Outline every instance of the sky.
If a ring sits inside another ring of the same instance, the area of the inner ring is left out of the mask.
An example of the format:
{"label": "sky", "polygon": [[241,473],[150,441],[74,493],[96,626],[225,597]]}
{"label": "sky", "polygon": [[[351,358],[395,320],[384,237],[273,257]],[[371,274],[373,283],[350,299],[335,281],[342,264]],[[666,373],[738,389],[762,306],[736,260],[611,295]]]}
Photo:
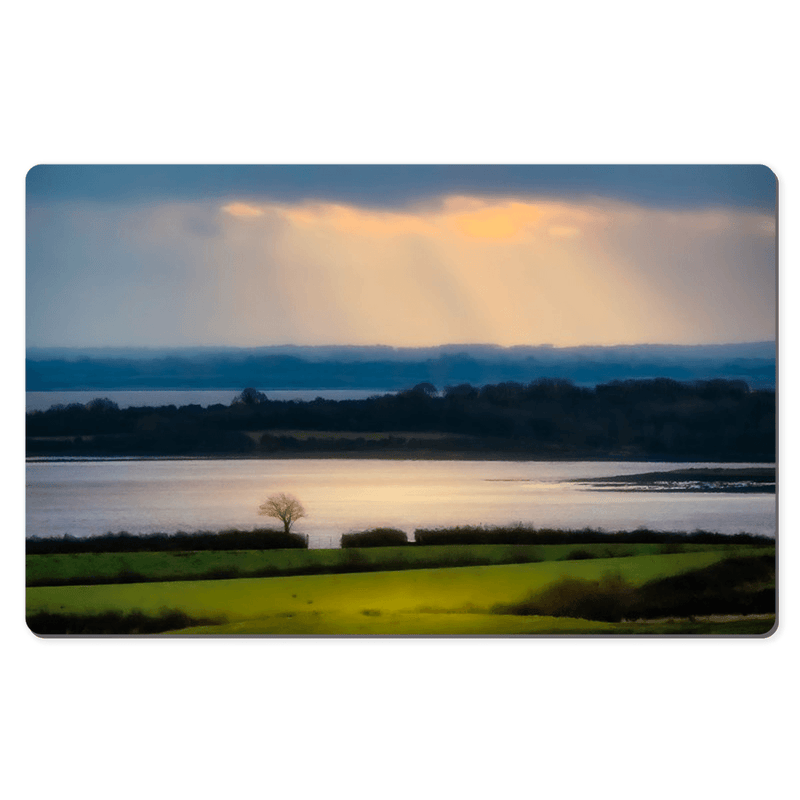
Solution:
{"label": "sky", "polygon": [[28,347],[329,345],[338,344],[409,346],[468,343],[571,346],[655,343],[698,344],[773,340],[775,336],[776,179],[764,166],[40,166],[27,173],[26,333]]}

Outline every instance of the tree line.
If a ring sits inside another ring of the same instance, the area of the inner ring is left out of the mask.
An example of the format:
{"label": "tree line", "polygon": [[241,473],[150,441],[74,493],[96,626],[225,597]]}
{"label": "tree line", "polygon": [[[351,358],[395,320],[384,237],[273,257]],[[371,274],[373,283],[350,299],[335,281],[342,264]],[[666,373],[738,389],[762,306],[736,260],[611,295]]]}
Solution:
{"label": "tree line", "polygon": [[751,390],[745,382],[721,379],[687,382],[658,378],[649,380],[616,380],[590,388],[577,386],[567,379],[538,379],[526,384],[510,381],[478,387],[464,383],[441,390],[426,382],[403,391],[356,400],[279,401],[248,387],[228,405],[141,406],[122,409],[108,399],[98,398],[86,404],[72,404],[26,414],[28,455],[196,455],[261,456],[323,453],[456,454],[506,453],[524,457],[601,457],[774,461],[776,446],[776,401],[774,389]]}

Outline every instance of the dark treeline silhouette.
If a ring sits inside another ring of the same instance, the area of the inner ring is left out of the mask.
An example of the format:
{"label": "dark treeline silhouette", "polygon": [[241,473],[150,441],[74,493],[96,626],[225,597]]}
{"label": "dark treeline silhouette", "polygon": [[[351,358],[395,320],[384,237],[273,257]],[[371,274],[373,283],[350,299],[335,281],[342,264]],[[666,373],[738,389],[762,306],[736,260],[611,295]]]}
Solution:
{"label": "dark treeline silhouette", "polygon": [[[774,538],[756,534],[742,533],[731,535],[705,531],[685,532],[656,531],[642,528],[632,531],[609,531],[587,528],[581,530],[538,528],[528,525],[508,526],[461,526],[431,529],[416,529],[412,541],[402,529],[378,528],[356,533],[342,534],[341,548],[371,547],[465,545],[636,544],[662,544],[667,546],[689,544],[733,544],[774,545]],[[217,551],[286,549],[308,549],[308,539],[304,535],[268,529],[211,531],[141,534],[123,532],[81,537],[67,535],[59,537],[26,537],[26,555],[86,553]]]}
{"label": "dark treeline silhouette", "polygon": [[174,533],[132,534],[125,532],[104,534],[95,536],[77,537],[66,535],[62,537],[26,537],[26,555],[78,553],[139,552],[227,550],[308,549],[308,539],[303,535],[268,529],[242,530],[231,529],[218,532],[201,531],[193,533],[181,532]]}
{"label": "dark treeline silhouette", "polygon": [[415,529],[414,544],[421,546],[503,544],[510,545],[585,544],[662,544],[666,546],[689,544],[747,544],[771,546],[776,540],[762,535],[745,533],[729,535],[699,530],[691,533],[653,530],[643,528],[632,531],[609,531],[587,528],[581,530],[538,528],[526,525],[508,526],[461,526],[431,529]]}
{"label": "dark treeline silhouette", "polygon": [[275,401],[252,388],[245,389],[231,404],[118,408],[115,403],[101,398],[84,405],[73,404],[27,414],[28,455],[254,456],[318,454],[457,455],[505,454],[533,458],[633,458],[738,461],[775,461],[775,390],[752,390],[745,382],[719,379],[683,383],[667,378],[615,381],[590,388],[580,387],[565,379],[539,379],[527,384],[510,381],[478,387],[466,383],[447,387],[440,393],[427,381],[401,392],[357,400]]}

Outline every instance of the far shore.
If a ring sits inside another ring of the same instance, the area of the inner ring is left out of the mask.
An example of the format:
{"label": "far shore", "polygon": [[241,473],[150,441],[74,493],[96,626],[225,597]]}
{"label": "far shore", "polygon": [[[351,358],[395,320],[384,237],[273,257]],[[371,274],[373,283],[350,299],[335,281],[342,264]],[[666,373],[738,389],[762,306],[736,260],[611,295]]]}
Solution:
{"label": "far shore", "polygon": [[658,491],[691,492],[728,492],[737,493],[760,492],[775,492],[776,484],[776,470],[774,466],[740,468],[694,468],[616,476],[600,477],[588,479],[574,479],[573,482],[588,483],[601,489],[605,488],[617,491],[633,491],[649,487],[658,487]]}

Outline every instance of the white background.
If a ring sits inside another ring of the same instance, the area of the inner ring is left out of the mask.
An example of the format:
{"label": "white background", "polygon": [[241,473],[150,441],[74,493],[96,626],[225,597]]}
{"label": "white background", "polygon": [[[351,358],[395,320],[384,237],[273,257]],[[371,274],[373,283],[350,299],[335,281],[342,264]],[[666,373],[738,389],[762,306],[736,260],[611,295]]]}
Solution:
{"label": "white background", "polygon": [[[6,478],[3,498],[14,513],[3,535],[3,783],[14,797],[147,798],[490,797],[738,798],[791,796],[796,783],[798,597],[792,487],[797,486],[790,409],[797,374],[789,360],[795,338],[796,271],[792,257],[797,177],[794,26],[787,3],[676,2],[666,5],[627,2],[537,4],[453,2],[191,3],[28,2],[5,9],[2,38],[3,109],[2,216],[6,284],[1,319],[8,347],[3,412]],[[781,273],[780,628],[769,640],[397,640],[47,641],[35,638],[24,625],[23,548],[24,508],[24,177],[36,163],[137,163],[766,163],[780,177]]]}

